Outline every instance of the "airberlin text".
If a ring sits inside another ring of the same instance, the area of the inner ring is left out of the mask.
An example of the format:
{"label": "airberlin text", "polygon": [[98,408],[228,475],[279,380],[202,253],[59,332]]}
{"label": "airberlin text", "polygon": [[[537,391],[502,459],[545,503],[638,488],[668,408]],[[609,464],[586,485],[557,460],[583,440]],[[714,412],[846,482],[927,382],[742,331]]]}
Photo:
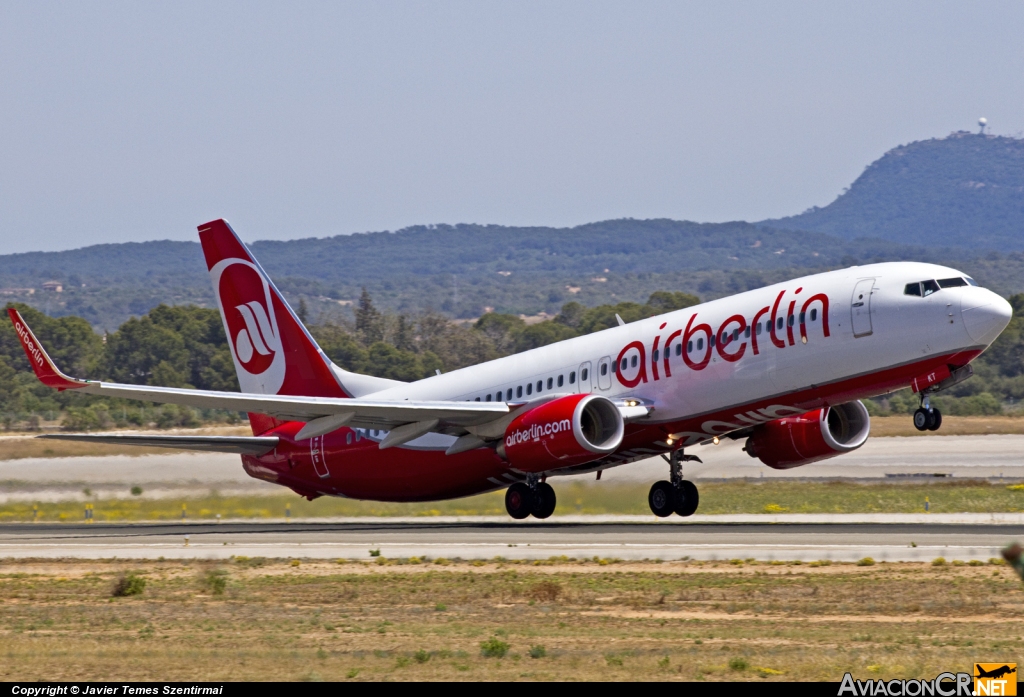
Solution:
{"label": "airberlin text", "polygon": [[506,447],[510,447],[523,442],[531,440],[536,440],[544,436],[572,430],[572,425],[570,419],[563,419],[559,421],[542,424],[533,424],[529,428],[517,430],[506,437]]}
{"label": "airberlin text", "polygon": [[[660,333],[667,326],[663,323],[651,346],[650,378],[648,372],[647,349],[642,341],[632,341],[619,352],[614,368],[617,379],[624,387],[631,388],[649,381],[672,377],[671,358],[674,346],[688,369],[699,371],[707,368],[715,352],[726,362],[737,362],[746,355],[749,341],[750,355],[759,355],[766,347],[763,337],[759,345],[762,317],[767,316],[764,326],[767,338],[779,350],[796,344],[794,329],[799,324],[800,343],[808,343],[807,327],[809,311],[813,322],[820,308],[822,332],[825,338],[830,337],[829,318],[829,301],[826,294],[819,293],[806,298],[797,309],[800,295],[804,289],[800,287],[793,293],[794,299],[784,304],[785,290],[779,292],[772,305],[761,308],[754,314],[750,323],[740,314],[729,316],[715,332],[709,324],[698,322],[698,312],[691,315],[684,329],[676,329],[666,337],[661,351],[662,337]],[[628,378],[623,372],[628,370],[632,375]]]}
{"label": "airberlin text", "polygon": [[856,697],[886,696],[891,697],[959,697],[972,695],[972,677],[970,673],[957,673],[945,672],[930,680],[913,679],[909,680],[855,680],[849,672],[844,675],[837,696],[850,695]]}
{"label": "airberlin text", "polygon": [[33,340],[31,335],[27,329],[19,322],[15,322],[15,329],[25,348],[32,357],[35,362],[40,366],[44,366],[44,359],[41,351]]}

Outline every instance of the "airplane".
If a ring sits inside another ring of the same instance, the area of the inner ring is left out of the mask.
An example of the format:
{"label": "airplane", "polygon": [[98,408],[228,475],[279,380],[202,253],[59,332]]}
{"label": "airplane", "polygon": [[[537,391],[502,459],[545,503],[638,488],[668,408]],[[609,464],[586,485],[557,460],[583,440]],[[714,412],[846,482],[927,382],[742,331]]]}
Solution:
{"label": "airplane", "polygon": [[334,364],[319,347],[275,285],[226,221],[216,220],[199,226],[199,235],[241,389],[238,393],[110,383],[69,377],[58,369],[16,309],[8,311],[37,378],[50,387],[90,394],[247,412],[253,436],[49,434],[42,438],[238,453],[249,476],[288,487],[311,500],[322,495],[397,502],[441,500],[504,489],[506,510],[513,519],[549,518],[557,504],[548,477],[589,474],[659,455],[666,460],[668,478],[651,486],[648,502],[654,516],[692,515],[700,505],[698,488],[683,474],[683,464],[698,458],[685,449],[725,439],[746,439],[744,450],[770,468],[789,469],[859,449],[870,435],[870,417],[860,400],[909,388],[922,400],[912,419],[918,430],[938,430],[942,414],[930,404],[930,396],[973,375],[972,362],[1000,335],[1013,314],[1009,303],[955,268],[916,262],[875,263],[798,278],[619,326],[409,383],[349,372]]}

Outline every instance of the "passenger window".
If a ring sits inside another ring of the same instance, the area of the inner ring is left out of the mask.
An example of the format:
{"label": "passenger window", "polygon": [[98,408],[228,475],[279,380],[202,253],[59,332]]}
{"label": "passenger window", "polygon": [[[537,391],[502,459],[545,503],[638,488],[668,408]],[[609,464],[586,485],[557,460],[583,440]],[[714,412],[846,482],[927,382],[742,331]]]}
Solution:
{"label": "passenger window", "polygon": [[[602,363],[600,367],[602,376],[607,375],[608,366],[607,363]],[[586,371],[584,371],[583,379],[585,380],[586,378]]]}
{"label": "passenger window", "polygon": [[923,296],[928,296],[938,291],[939,287],[937,283],[933,280],[927,280],[922,282]]}
{"label": "passenger window", "polygon": [[788,326],[792,327],[793,325],[794,327],[795,320],[795,316],[791,314],[788,318]]}
{"label": "passenger window", "polygon": [[516,397],[520,399],[523,395],[523,387],[519,385],[516,389]]}
{"label": "passenger window", "polygon": [[811,310],[810,317],[811,322],[812,322],[816,321],[817,317],[817,309],[815,308]]}
{"label": "passenger window", "polygon": [[[500,390],[496,395],[495,400],[500,402],[501,400],[502,402],[502,393]],[[511,391],[509,391],[509,393],[508,397],[511,398]]]}
{"label": "passenger window", "polygon": [[921,285],[918,281],[917,283],[910,283],[905,286],[904,294],[910,296],[921,296]]}
{"label": "passenger window", "polygon": [[[547,389],[552,389],[553,385],[553,379],[549,377],[547,380]],[[559,376],[559,387],[561,384],[561,376]]]}
{"label": "passenger window", "polygon": [[491,402],[492,399],[492,395],[491,394],[487,394],[485,398],[486,403],[487,402]]}
{"label": "passenger window", "polygon": [[562,374],[557,377],[557,385],[558,387],[562,387],[564,383],[564,379]]}
{"label": "passenger window", "polygon": [[957,277],[955,278],[941,279],[937,282],[941,288],[946,288],[966,286],[967,284],[963,278]]}
{"label": "passenger window", "polygon": [[475,400],[476,402],[480,402],[481,400],[481,398],[480,397],[476,397]]}
{"label": "passenger window", "polygon": [[750,326],[747,326],[744,331],[744,334],[745,338],[749,339],[751,335],[751,330]]}
{"label": "passenger window", "polygon": [[658,349],[653,350],[652,360],[656,362],[660,359],[659,358],[660,353]]}
{"label": "passenger window", "polygon": [[805,312],[801,312],[799,316],[799,322],[803,325],[806,321],[806,314]]}
{"label": "passenger window", "polygon": [[682,352],[682,344],[680,343],[675,346],[675,354],[676,356],[680,356]]}
{"label": "passenger window", "polygon": [[692,340],[687,342],[687,353],[691,353],[693,350],[693,344]]}
{"label": "passenger window", "polygon": [[352,434],[353,433],[349,432],[346,435],[346,444],[351,444],[352,442]]}
{"label": "passenger window", "polygon": [[698,351],[703,350],[703,347],[704,341],[703,337],[699,337],[697,341],[697,349]]}
{"label": "passenger window", "polygon": [[541,380],[537,382],[536,389],[538,393],[542,391],[543,387],[543,381]]}
{"label": "passenger window", "polygon": [[784,318],[780,317],[777,320],[777,330],[780,330],[784,328]]}
{"label": "passenger window", "polygon": [[638,357],[635,355],[631,357],[630,362],[631,367],[636,367],[638,363]]}
{"label": "passenger window", "polygon": [[759,322],[756,325],[756,332],[755,332],[758,336],[762,334],[762,324],[763,323]]}
{"label": "passenger window", "polygon": [[581,372],[581,380],[584,381],[588,380],[589,374],[589,369],[584,368]]}
{"label": "passenger window", "polygon": [[710,348],[714,348],[716,344],[716,337],[713,335],[709,337],[709,346]]}
{"label": "passenger window", "polygon": [[530,383],[526,385],[526,394],[531,396],[533,387],[532,383]]}
{"label": "passenger window", "polygon": [[623,358],[621,362],[620,370],[622,370],[623,371],[627,369],[628,365],[628,359],[624,358]]}
{"label": "passenger window", "polygon": [[[575,371],[571,371],[569,377],[569,384],[574,384],[575,382]],[[584,374],[584,380],[586,376]]]}

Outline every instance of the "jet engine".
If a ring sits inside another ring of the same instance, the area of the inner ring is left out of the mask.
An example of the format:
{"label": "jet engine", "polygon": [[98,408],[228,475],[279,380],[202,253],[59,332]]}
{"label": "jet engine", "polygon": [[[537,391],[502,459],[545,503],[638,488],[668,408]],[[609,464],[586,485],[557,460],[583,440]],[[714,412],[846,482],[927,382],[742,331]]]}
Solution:
{"label": "jet engine", "polygon": [[745,450],[752,457],[756,457],[772,469],[789,469],[833,457],[857,449],[867,440],[870,429],[870,421],[868,411],[859,400],[812,411],[801,415],[774,420],[757,427],[746,442]]}
{"label": "jet engine", "polygon": [[506,429],[503,441],[498,451],[515,469],[526,472],[538,472],[590,462],[614,451],[621,443],[624,433],[624,421],[618,407],[607,398],[596,395],[568,395],[540,405],[517,416]]}

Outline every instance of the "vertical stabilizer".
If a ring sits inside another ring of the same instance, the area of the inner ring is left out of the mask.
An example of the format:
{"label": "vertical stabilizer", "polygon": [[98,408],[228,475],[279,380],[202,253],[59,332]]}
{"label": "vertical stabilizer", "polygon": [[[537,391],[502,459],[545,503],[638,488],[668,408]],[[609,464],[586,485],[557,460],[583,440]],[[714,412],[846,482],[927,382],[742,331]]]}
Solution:
{"label": "vertical stabilizer", "polygon": [[218,220],[199,226],[199,235],[242,392],[329,397],[349,397],[339,382],[330,362],[291,309],[281,294],[226,221]]}

